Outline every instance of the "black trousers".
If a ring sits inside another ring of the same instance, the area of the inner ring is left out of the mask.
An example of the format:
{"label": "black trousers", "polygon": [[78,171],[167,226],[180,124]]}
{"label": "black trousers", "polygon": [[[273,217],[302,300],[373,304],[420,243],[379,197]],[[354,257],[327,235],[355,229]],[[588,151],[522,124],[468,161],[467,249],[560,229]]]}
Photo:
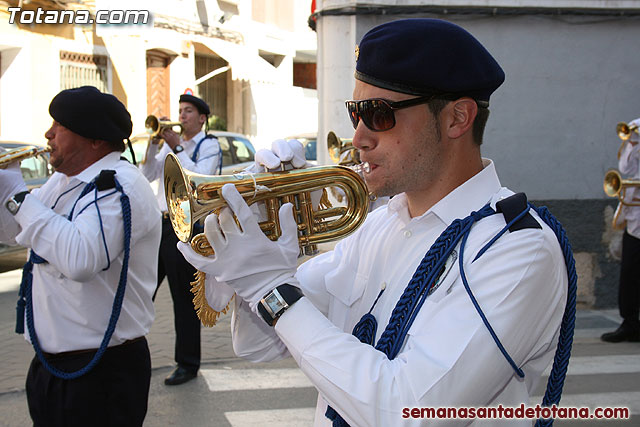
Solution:
{"label": "black trousers", "polygon": [[618,297],[620,315],[624,320],[624,324],[630,327],[640,329],[640,322],[639,318],[640,308],[640,240],[628,234],[626,230],[623,236],[622,249],[622,254],[620,280],[619,287],[619,299]]}
{"label": "black trousers", "polygon": [[[151,363],[149,349],[145,338],[107,349],[98,364],[85,375],[71,380],[64,380],[56,377],[49,373],[36,356],[32,360],[26,380],[27,399],[30,414],[35,427],[48,426],[81,427],[92,426],[142,426],[146,414],[151,374]],[[95,351],[62,353],[47,357],[49,363],[62,371],[71,372],[81,369],[93,358]]]}
{"label": "black trousers", "polygon": [[200,333],[201,323],[196,314],[192,300],[193,296],[190,284],[194,279],[196,269],[186,261],[177,248],[178,240],[171,226],[170,219],[163,219],[162,228],[162,237],[159,251],[158,274],[158,287],[154,295],[154,300],[161,282],[167,277],[173,302],[174,318],[174,324],[176,336],[175,349],[175,360],[178,365],[194,373],[198,371],[200,365],[201,353]]}

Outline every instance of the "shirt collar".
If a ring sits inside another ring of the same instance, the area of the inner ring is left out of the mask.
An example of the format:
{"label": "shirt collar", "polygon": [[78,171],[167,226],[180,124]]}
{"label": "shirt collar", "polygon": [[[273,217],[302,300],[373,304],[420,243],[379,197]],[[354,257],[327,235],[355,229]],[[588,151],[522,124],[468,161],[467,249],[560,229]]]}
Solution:
{"label": "shirt collar", "polygon": [[88,183],[92,181],[102,170],[109,169],[115,169],[116,164],[120,161],[121,153],[117,151],[113,151],[92,164],[75,176],[73,177],[83,182]]}
{"label": "shirt collar", "polygon": [[[459,218],[466,216],[472,212],[481,209],[487,202],[494,202],[492,197],[501,190],[501,185],[495,169],[494,163],[489,159],[483,158],[483,169],[478,173],[448,194],[442,199],[422,215],[413,219],[418,220],[430,214],[434,214],[447,225]],[[389,213],[396,213],[402,218],[409,220],[408,211],[408,207],[405,193],[401,193],[390,200],[387,206]]]}
{"label": "shirt collar", "polygon": [[195,135],[192,139],[184,141],[183,139],[183,143],[188,144],[189,144],[193,143],[194,145],[198,143],[205,135],[204,131],[201,130],[200,132]]}

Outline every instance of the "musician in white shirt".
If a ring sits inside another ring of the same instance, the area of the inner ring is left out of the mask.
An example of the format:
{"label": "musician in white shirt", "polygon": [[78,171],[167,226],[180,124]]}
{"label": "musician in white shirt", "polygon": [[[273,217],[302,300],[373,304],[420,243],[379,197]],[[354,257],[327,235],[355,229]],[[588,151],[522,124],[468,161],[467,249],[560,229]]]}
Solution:
{"label": "musician in white shirt", "polygon": [[17,163],[0,172],[0,186],[3,190],[0,214],[0,241],[24,245],[31,249],[30,261],[25,268],[26,278],[32,269],[31,291],[23,285],[19,304],[27,310],[18,320],[17,329],[24,327],[25,336],[34,346],[36,353],[28,373],[26,387],[29,410],[35,425],[142,425],[146,413],[151,371],[151,360],[145,337],[154,318],[152,295],[156,285],[156,253],[160,239],[160,214],[148,182],[136,167],[121,157],[125,141],[130,135],[132,127],[130,116],[123,104],[112,95],[102,93],[92,86],[61,91],[52,101],[49,110],[54,122],[45,135],[51,148],[50,163],[56,171],[43,186],[28,194]]}
{"label": "musician in white shirt", "polygon": [[[371,170],[364,175],[369,190],[380,196],[394,196],[386,206],[373,211],[358,230],[338,243],[335,249],[296,267],[297,238],[289,204],[280,209],[281,238],[273,243],[262,235],[250,210],[231,184],[221,189],[229,207],[207,217],[204,229],[216,255],[203,258],[182,242],[179,247],[189,261],[216,280],[209,280],[207,293],[236,291],[232,328],[233,345],[237,355],[256,361],[268,361],[291,355],[318,390],[315,426],[377,426],[422,425],[427,421],[403,417],[406,408],[513,406],[526,405],[555,352],[567,294],[567,270],[557,237],[533,210],[527,212],[526,198],[502,187],[491,160],[481,158],[480,147],[491,94],[503,83],[505,73],[477,39],[456,25],[432,18],[390,21],[369,31],[356,49],[356,79],[353,100],[346,103],[355,131],[353,143]],[[531,420],[455,420],[440,420],[451,425],[531,425]],[[451,244],[445,237],[460,224],[473,224],[466,239]],[[503,203],[514,201],[520,206],[512,219]],[[437,258],[443,246],[449,255]],[[279,151],[272,155],[288,160]]]}
{"label": "musician in white shirt", "polygon": [[[157,288],[167,276],[173,302],[176,339],[174,356],[177,368],[165,379],[165,385],[179,385],[195,378],[200,367],[201,353],[200,331],[201,325],[194,309],[190,283],[194,280],[195,270],[184,258],[176,247],[178,240],[172,228],[167,210],[164,187],[164,162],[167,155],[172,152],[176,154],[182,166],[187,170],[208,175],[221,173],[222,155],[218,140],[212,135],[204,133],[203,129],[211,110],[205,101],[191,94],[182,94],[179,99],[179,118],[183,132],[179,134],[167,127],[150,145],[146,161],[140,168],[149,181],[158,183],[157,203],[163,215],[162,228],[162,237],[159,251]],[[159,142],[162,138],[166,141],[158,151]]]}
{"label": "musician in white shirt", "polygon": [[[622,324],[614,331],[603,334],[601,339],[607,342],[640,341],[640,210],[640,206],[623,205],[619,220],[626,222],[625,229],[622,240],[622,253],[619,285],[618,300],[620,314],[623,320]],[[634,180],[640,180],[640,147],[638,143],[640,139],[637,132],[632,132],[629,139],[621,147],[618,162],[620,173]],[[636,187],[629,187],[625,193],[625,202],[640,204],[640,193]],[[640,125],[640,118],[629,123],[630,127]]]}

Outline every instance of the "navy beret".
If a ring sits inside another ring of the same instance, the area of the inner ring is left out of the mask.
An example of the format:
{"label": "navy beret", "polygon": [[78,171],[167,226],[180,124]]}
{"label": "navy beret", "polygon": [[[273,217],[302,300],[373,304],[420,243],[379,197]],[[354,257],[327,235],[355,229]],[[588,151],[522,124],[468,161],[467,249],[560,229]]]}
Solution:
{"label": "navy beret", "polygon": [[93,86],[84,86],[78,88],[63,90],[54,97],[49,106],[49,112],[54,120],[75,133],[87,138],[119,143],[130,137],[132,130],[131,116],[125,107],[115,96],[101,92]]}
{"label": "navy beret", "polygon": [[488,101],[490,96],[503,82],[505,78],[504,72],[496,61],[480,42],[464,29],[452,23],[437,19],[402,19],[383,24],[372,29],[366,33],[356,50],[356,68],[355,77],[363,82],[379,87],[412,95],[451,94],[458,96],[468,96],[479,101]]}
{"label": "navy beret", "polygon": [[198,110],[200,114],[210,115],[210,110],[208,104],[203,100],[193,95],[189,94],[182,94],[179,99],[179,102],[185,102],[193,104]]}

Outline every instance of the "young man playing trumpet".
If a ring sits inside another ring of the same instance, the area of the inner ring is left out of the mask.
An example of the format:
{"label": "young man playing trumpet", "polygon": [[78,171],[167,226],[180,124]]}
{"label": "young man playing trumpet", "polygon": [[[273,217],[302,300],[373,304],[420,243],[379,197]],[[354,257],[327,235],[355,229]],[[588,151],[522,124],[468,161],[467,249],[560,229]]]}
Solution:
{"label": "young man playing trumpet", "polygon": [[124,105],[112,95],[101,93],[94,87],[86,86],[59,92],[48,107],[54,122],[45,135],[51,148],[50,163],[56,171],[41,188],[28,192],[16,162],[0,172],[0,241],[20,244],[31,249],[29,261],[25,266],[18,305],[17,332],[23,332],[36,351],[27,376],[26,389],[29,411],[35,425],[88,426],[142,425],[146,412],[151,373],[151,359],[145,337],[154,318],[152,297],[156,284],[156,253],[160,240],[160,217],[151,188],[138,169],[120,156],[132,129],[130,116]]}
{"label": "young man playing trumpet", "polygon": [[[263,235],[250,209],[231,183],[221,189],[229,207],[207,217],[204,231],[216,254],[210,257],[199,256],[185,243],[178,246],[192,264],[218,281],[209,285],[215,290],[236,292],[232,334],[235,353],[255,361],[268,361],[291,355],[319,392],[315,420],[315,426],[383,426],[424,425],[425,420],[405,416],[411,408],[515,406],[527,404],[556,348],[567,295],[568,273],[556,235],[537,212],[529,208],[525,197],[501,186],[493,161],[481,157],[480,147],[488,114],[489,98],[505,79],[502,69],[480,42],[458,25],[435,19],[411,19],[388,22],[368,31],[357,48],[354,99],[345,104],[355,131],[353,143],[370,167],[364,176],[369,190],[380,196],[394,196],[386,206],[373,211],[359,229],[338,243],[334,251],[317,256],[297,268],[298,240],[291,205],[285,204],[280,210],[281,238],[273,243]],[[464,425],[531,425],[531,420],[461,420]]]}
{"label": "young man playing trumpet", "polygon": [[[170,128],[164,129],[159,136],[152,141],[145,163],[141,167],[142,172],[150,182],[158,180],[157,204],[163,213],[162,228],[162,239],[159,252],[157,286],[159,287],[164,278],[168,280],[174,308],[174,323],[176,335],[175,354],[176,368],[165,380],[165,385],[179,385],[196,377],[199,369],[201,354],[200,331],[201,325],[193,306],[190,282],[194,280],[195,270],[184,258],[176,247],[178,240],[172,228],[167,209],[163,182],[165,157],[171,152],[175,153],[185,169],[207,175],[219,173],[222,165],[222,155],[219,143],[215,137],[206,134],[202,129],[210,113],[209,107],[205,101],[190,94],[182,94],[179,100],[179,119],[183,132],[179,135]],[[158,150],[158,143],[162,138],[166,143]]]}

